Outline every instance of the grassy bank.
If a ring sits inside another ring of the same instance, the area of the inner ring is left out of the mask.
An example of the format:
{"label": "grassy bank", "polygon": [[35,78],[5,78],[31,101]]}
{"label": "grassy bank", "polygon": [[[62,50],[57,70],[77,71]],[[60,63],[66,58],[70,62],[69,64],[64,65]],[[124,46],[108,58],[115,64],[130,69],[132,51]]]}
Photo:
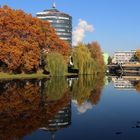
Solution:
{"label": "grassy bank", "polygon": [[49,75],[41,74],[43,73],[29,74],[12,74],[4,73],[0,73],[0,79],[29,79],[36,78],[40,79],[45,78],[49,78]]}
{"label": "grassy bank", "polygon": [[[46,78],[50,78],[51,76],[50,75],[46,75],[41,73],[29,74],[14,74],[4,73],[0,72],[0,79],[31,79],[35,78],[39,79]],[[78,74],[68,73],[66,73],[65,76],[78,76]]]}

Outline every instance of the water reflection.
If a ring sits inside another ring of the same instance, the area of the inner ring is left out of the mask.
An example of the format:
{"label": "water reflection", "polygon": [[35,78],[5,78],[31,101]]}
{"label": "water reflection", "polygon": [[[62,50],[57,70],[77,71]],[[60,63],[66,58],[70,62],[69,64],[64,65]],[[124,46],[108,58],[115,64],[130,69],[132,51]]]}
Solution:
{"label": "water reflection", "polygon": [[[123,76],[119,77],[115,76],[104,77],[104,75],[96,76],[80,76],[76,78],[53,77],[49,80],[39,80],[35,79],[31,80],[10,80],[0,81],[0,140],[26,139],[25,135],[26,136],[36,132],[40,131],[46,134],[51,138],[55,138],[56,133],[60,130],[69,130],[68,127],[74,134],[73,130],[76,128],[70,128],[74,125],[72,122],[72,107],[72,103],[76,108],[79,114],[89,114],[87,110],[90,110],[102,101],[101,99],[102,91],[104,85],[109,86],[113,84],[108,84],[113,82],[114,88],[124,90],[140,91],[140,77],[136,76]],[[113,103],[118,99],[119,103],[124,98],[126,104],[126,99],[123,95],[118,93],[117,90],[111,89],[113,92],[117,92],[116,97],[112,96],[107,96],[104,105],[101,109],[106,106],[106,110],[112,106],[116,107],[115,104],[108,105],[108,102],[111,102],[113,99]],[[132,127],[137,128],[139,127],[138,123]],[[113,108],[113,110],[107,114],[115,113]],[[95,119],[94,121],[95,129],[97,125]],[[97,115],[97,120],[102,117]],[[95,118],[97,112],[93,112]],[[98,121],[99,122],[106,123],[102,120]],[[127,111],[126,107],[122,112]],[[89,131],[92,130],[90,125],[89,127]],[[111,95],[108,91],[106,95]],[[116,110],[120,111],[120,108],[116,108]],[[78,115],[76,116],[83,117],[84,115],[80,116]],[[121,96],[121,98],[117,98],[117,97]],[[73,116],[75,119],[75,114]],[[106,119],[108,116],[106,114]],[[121,132],[120,130],[116,132]],[[135,98],[135,94],[133,98]],[[131,107],[129,107],[129,111]],[[109,124],[110,118],[108,122]],[[90,123],[92,122],[90,119]],[[76,126],[80,129],[80,127]],[[33,139],[35,138],[33,135]],[[88,127],[89,126],[83,126]]]}
{"label": "water reflection", "polygon": [[100,100],[101,92],[104,85],[104,76],[81,76],[78,78],[71,79],[67,79],[64,77],[53,77],[49,80],[39,80],[35,79],[31,80],[10,80],[0,81],[0,139],[5,140],[21,139],[25,136],[30,134],[38,129],[44,131],[49,131],[52,133],[52,137],[54,138],[55,132],[61,129],[65,128],[70,127],[71,123],[71,99],[77,107],[78,112],[85,113],[89,109],[91,109],[93,105],[96,105]]}
{"label": "water reflection", "polygon": [[[65,92],[65,91],[58,94],[56,99],[48,93],[47,93],[49,90],[44,90],[42,84],[44,84],[43,81],[35,80],[17,80],[13,81],[1,81],[1,85],[0,102],[0,139],[3,140],[22,139],[25,135],[30,134],[34,131],[40,128],[41,128],[52,131],[56,131],[57,129],[65,127],[71,124],[71,102],[70,95]],[[44,95],[44,91],[46,91],[45,93]],[[49,89],[49,85],[48,88]]]}
{"label": "water reflection", "polygon": [[111,76],[110,78],[113,83],[114,87],[114,88],[122,90],[138,90],[136,91],[140,92],[140,76],[123,76],[119,77],[115,76]]}
{"label": "water reflection", "polygon": [[94,104],[95,105],[98,104],[98,103],[100,100],[102,89],[104,85],[104,77],[103,75],[97,76],[87,75],[89,76],[81,76],[77,79],[72,81],[70,92],[72,96],[73,102],[77,108],[80,113],[85,113],[87,110],[92,108]]}

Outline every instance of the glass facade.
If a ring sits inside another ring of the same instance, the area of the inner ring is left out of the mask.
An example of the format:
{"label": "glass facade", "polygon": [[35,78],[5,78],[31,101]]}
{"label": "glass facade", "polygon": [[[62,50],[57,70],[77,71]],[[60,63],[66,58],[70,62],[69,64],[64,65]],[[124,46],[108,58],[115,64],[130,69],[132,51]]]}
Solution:
{"label": "glass facade", "polygon": [[72,17],[70,15],[63,13],[59,11],[54,7],[53,8],[49,10],[45,10],[42,12],[37,13],[37,18],[41,19],[42,20],[50,22],[55,29],[57,34],[60,38],[61,39],[68,42],[70,45],[71,47],[72,45]]}

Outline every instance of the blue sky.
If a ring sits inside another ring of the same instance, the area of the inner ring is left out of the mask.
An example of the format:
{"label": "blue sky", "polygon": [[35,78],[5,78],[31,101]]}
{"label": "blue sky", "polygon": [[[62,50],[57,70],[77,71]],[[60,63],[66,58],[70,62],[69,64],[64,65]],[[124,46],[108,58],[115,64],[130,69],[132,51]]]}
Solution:
{"label": "blue sky", "polygon": [[[78,25],[78,20],[81,19],[85,20],[90,24],[94,25],[95,31],[92,33],[87,33],[85,38],[84,41],[87,42],[93,41],[97,41],[100,43],[102,50],[111,54],[115,51],[120,50],[131,50],[140,48],[140,0],[56,0],[57,8],[61,11],[68,13],[73,17],[73,28]],[[4,0],[0,0],[0,5],[2,5],[6,4],[13,8],[17,9],[21,9],[28,13],[32,13],[34,17],[36,13],[50,8],[53,0]]]}

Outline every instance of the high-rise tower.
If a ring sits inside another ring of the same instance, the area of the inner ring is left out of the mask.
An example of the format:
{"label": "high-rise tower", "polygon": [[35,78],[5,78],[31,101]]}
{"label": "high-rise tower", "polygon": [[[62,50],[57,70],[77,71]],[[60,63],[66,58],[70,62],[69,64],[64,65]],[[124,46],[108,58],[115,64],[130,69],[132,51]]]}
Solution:
{"label": "high-rise tower", "polygon": [[56,9],[56,5],[57,4],[53,3],[52,8],[48,10],[44,10],[43,12],[38,12],[37,14],[37,18],[50,22],[51,24],[55,29],[57,34],[60,38],[61,39],[68,42],[70,45],[71,47],[72,45],[72,17],[69,15],[65,13],[61,12]]}

